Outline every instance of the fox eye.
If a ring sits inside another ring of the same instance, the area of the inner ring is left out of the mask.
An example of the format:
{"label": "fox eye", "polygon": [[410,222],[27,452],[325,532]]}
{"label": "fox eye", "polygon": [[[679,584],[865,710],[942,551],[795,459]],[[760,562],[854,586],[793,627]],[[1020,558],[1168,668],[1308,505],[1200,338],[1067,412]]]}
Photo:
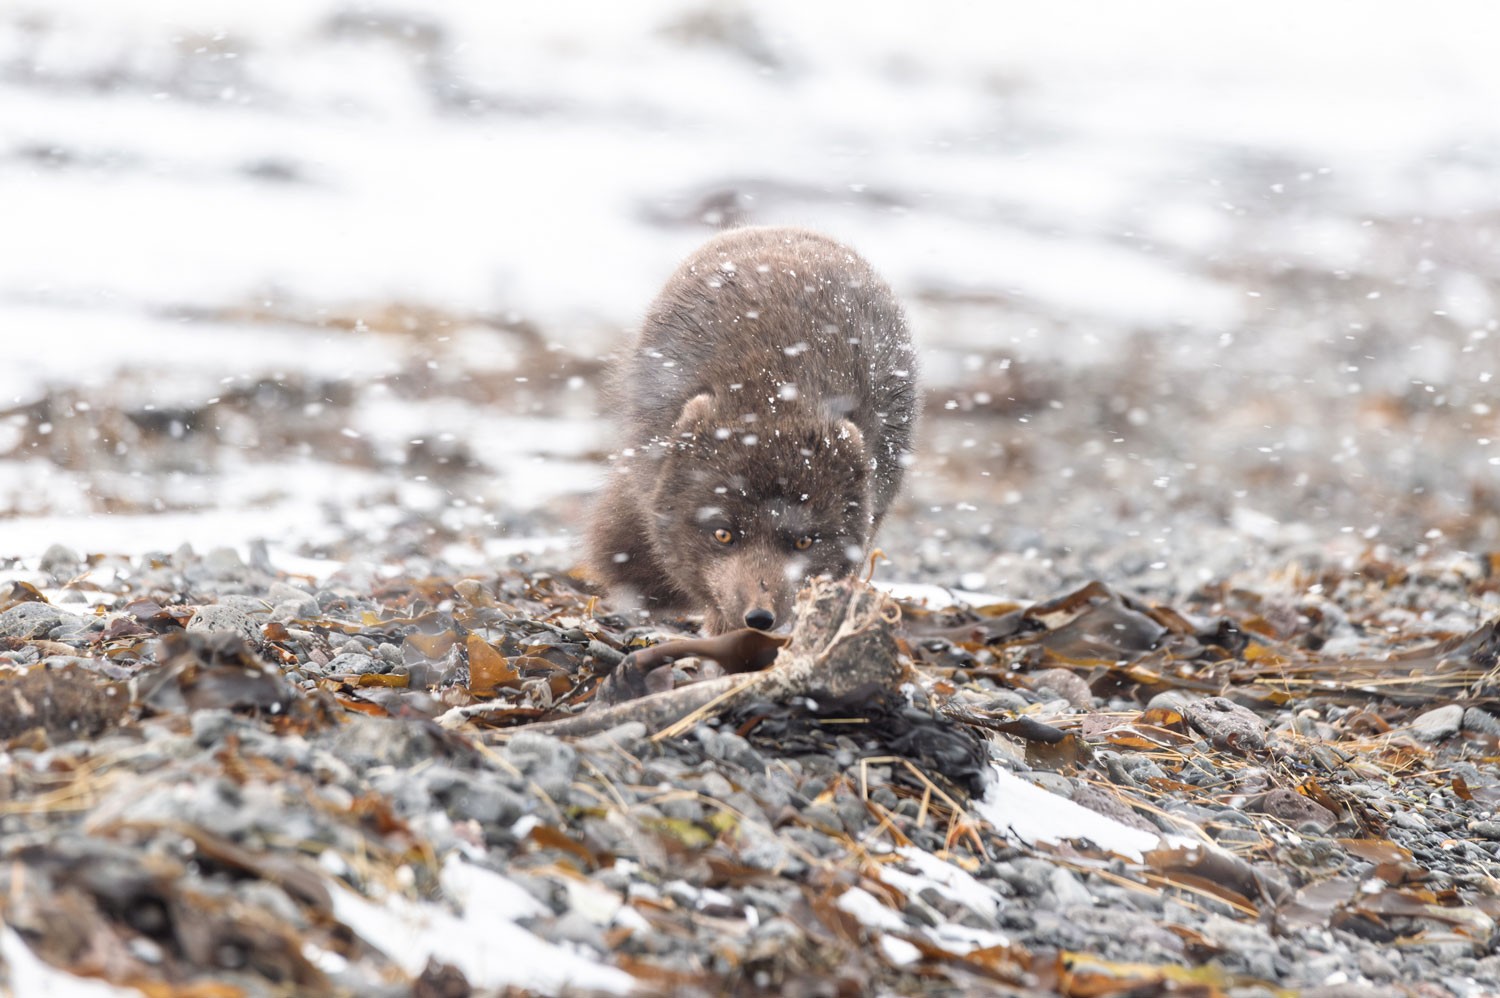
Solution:
{"label": "fox eye", "polygon": [[798,550],[807,550],[812,544],[814,539],[810,536],[802,536],[795,541],[795,548]]}
{"label": "fox eye", "polygon": [[726,528],[721,527],[714,530],[713,535],[716,541],[726,545],[732,543],[734,539],[734,533]]}

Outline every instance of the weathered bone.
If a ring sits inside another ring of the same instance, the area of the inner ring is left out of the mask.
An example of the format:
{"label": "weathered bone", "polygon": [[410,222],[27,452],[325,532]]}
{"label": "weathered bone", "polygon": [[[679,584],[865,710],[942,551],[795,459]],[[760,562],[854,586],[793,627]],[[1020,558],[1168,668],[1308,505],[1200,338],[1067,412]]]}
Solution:
{"label": "weathered bone", "polygon": [[776,700],[820,691],[840,696],[869,683],[894,689],[906,675],[892,630],[901,615],[894,601],[882,592],[852,578],[838,581],[817,581],[799,593],[794,631],[771,665],[762,672],[726,676],[599,709],[590,710],[575,717],[513,729],[557,736],[590,735],[632,721],[644,723],[649,732],[663,732],[695,714],[709,716],[726,711],[750,698]]}

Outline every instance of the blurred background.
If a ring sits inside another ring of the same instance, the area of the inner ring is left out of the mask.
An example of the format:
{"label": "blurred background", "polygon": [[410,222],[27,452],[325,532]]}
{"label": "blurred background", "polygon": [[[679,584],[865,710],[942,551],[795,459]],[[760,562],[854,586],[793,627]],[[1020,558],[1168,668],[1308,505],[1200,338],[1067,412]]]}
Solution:
{"label": "blurred background", "polygon": [[1036,597],[1093,576],[1169,597],[1234,573],[1377,550],[1500,550],[1500,59],[1500,11],[1488,3],[1096,3],[1004,4],[663,0],[630,3],[280,0],[8,0],[0,13],[0,562],[30,566],[55,542],[89,555],[266,542],[276,567],[322,575],[346,563],[390,573],[464,573],[522,553],[564,569],[613,438],[597,389],[654,293],[687,250],[725,224],[798,223],[830,231],[870,259],[903,298],[923,357],[926,418],[907,493],[882,536],[886,576]]}

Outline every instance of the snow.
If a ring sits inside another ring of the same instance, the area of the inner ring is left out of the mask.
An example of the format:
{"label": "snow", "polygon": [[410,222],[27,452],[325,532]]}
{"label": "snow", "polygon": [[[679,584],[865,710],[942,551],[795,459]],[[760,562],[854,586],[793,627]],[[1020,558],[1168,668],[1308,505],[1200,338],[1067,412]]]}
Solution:
{"label": "snow", "polygon": [[883,904],[869,892],[860,887],[851,887],[840,895],[835,903],[839,909],[852,916],[865,926],[891,932],[899,932],[908,930],[903,918],[896,912]]}
{"label": "snow", "polygon": [[985,794],[975,805],[976,812],[998,830],[1026,845],[1087,840],[1099,848],[1138,861],[1146,852],[1162,847],[1162,835],[1134,828],[1052,793],[997,766],[992,766]]}
{"label": "snow", "polygon": [[394,894],[376,903],[341,885],[333,885],[334,916],[413,977],[420,975],[430,956],[461,969],[471,985],[483,989],[522,988],[554,993],[569,987],[624,995],[635,988],[632,976],[542,939],[516,924],[514,919],[542,915],[540,903],[508,879],[450,856],[443,866],[443,890],[460,906],[458,915],[435,903],[413,902]]}
{"label": "snow", "polygon": [[[130,0],[30,0],[0,15],[0,196],[8,207],[0,254],[0,344],[0,410],[56,387],[113,405],[198,405],[233,384],[283,373],[352,385],[358,398],[347,427],[392,463],[415,435],[448,431],[497,469],[491,496],[526,511],[589,490],[612,427],[585,390],[572,410],[534,412],[517,391],[507,408],[453,390],[466,377],[525,376],[530,346],[495,323],[522,322],[562,356],[592,359],[619,346],[667,272],[704,234],[700,216],[721,192],[736,192],[755,220],[818,226],[857,245],[906,301],[931,384],[975,381],[957,360],[980,348],[1079,370],[1130,361],[1140,330],[1171,331],[1175,370],[1219,370],[1225,335],[1277,307],[1245,280],[1246,261],[1386,278],[1368,219],[1483,215],[1493,205],[1500,69],[1489,50],[1500,8],[1469,0],[1419,10],[1393,1],[1304,5],[1284,0],[1229,11],[1176,0],[1112,7],[1076,0],[1004,10],[940,0],[915,13],[902,5],[778,0],[730,10],[680,0],[516,6],[409,0],[352,15],[336,0]],[[350,505],[351,492],[313,480],[273,502],[245,503],[232,466],[172,480],[104,481],[17,456],[0,459],[0,523],[68,514],[79,538],[92,536],[78,517],[113,505],[106,498],[189,491],[230,544],[262,535],[301,551],[325,534],[310,508]],[[1405,362],[1358,371],[1363,391],[1463,377],[1464,358],[1431,336]],[[1452,317],[1477,327],[1494,321],[1480,261],[1438,260],[1435,274]],[[1307,358],[1305,327],[1262,328],[1253,363],[1284,371]],[[392,306],[445,323],[407,335],[342,327]],[[398,396],[380,389],[423,368],[436,372],[430,391]],[[1238,221],[1290,203],[1247,240]],[[0,453],[20,441],[20,426],[0,418]]]}
{"label": "snow", "polygon": [[908,601],[922,603],[933,609],[944,609],[961,605],[972,607],[981,607],[1010,602],[1016,602],[1024,606],[1027,601],[1017,601],[997,594],[959,589],[930,584],[887,581],[875,578],[871,583],[895,598]]}
{"label": "snow", "polygon": [[117,986],[97,979],[81,977],[59,970],[37,957],[16,930],[7,925],[0,925],[0,959],[4,973],[0,973],[0,977],[9,987],[9,993],[19,998],[140,998],[144,993],[135,988]]}

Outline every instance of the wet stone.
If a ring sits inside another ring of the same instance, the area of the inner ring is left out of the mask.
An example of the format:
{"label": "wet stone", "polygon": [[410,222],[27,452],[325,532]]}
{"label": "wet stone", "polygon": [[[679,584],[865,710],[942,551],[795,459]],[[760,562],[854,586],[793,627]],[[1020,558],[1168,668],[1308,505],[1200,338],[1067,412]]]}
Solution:
{"label": "wet stone", "polygon": [[1147,710],[1161,709],[1174,711],[1184,717],[1187,706],[1201,698],[1187,691],[1177,690],[1168,690],[1157,694],[1150,698],[1146,705]]}
{"label": "wet stone", "polygon": [[1462,730],[1484,734],[1500,736],[1500,719],[1488,711],[1476,706],[1472,706],[1464,710],[1462,721]]}
{"label": "wet stone", "polygon": [[1086,682],[1069,669],[1053,668],[1034,674],[1033,679],[1037,691],[1049,691],[1065,700],[1072,706],[1083,709],[1091,708],[1094,702],[1094,698]]}
{"label": "wet stone", "polygon": [[643,722],[635,721],[625,723],[580,741],[578,747],[587,753],[608,755],[621,752],[633,756],[640,756],[649,744],[646,739],[647,729]]}
{"label": "wet stone", "polygon": [[1203,733],[1215,746],[1234,749],[1243,752],[1264,750],[1267,725],[1254,712],[1224,697],[1210,697],[1184,706],[1183,715],[1191,725]]}
{"label": "wet stone", "polygon": [[1030,701],[1019,693],[1011,690],[999,690],[991,693],[986,700],[978,704],[979,709],[996,712],[1020,712],[1030,705]]}
{"label": "wet stone", "polygon": [[1457,733],[1465,718],[1464,708],[1457,704],[1451,704],[1425,712],[1414,719],[1411,723],[1412,736],[1424,741],[1440,741]]}
{"label": "wet stone", "polygon": [[233,633],[250,645],[259,645],[263,639],[260,628],[244,611],[228,605],[212,604],[199,607],[187,624],[187,631],[210,633],[225,631]]}
{"label": "wet stone", "polygon": [[1471,827],[1474,834],[1492,841],[1500,840],[1500,821],[1487,820],[1475,822]]}
{"label": "wet stone", "polygon": [[23,602],[0,613],[0,638],[16,638],[27,640],[47,637],[49,633],[60,626],[78,621],[77,616],[43,602]]}
{"label": "wet stone", "polygon": [[1275,789],[1256,801],[1256,810],[1298,828],[1305,824],[1311,824],[1323,831],[1332,828],[1339,816],[1321,804],[1291,789]]}
{"label": "wet stone", "polygon": [[359,651],[344,651],[333,657],[322,669],[326,675],[356,675],[389,673],[392,669],[391,663],[376,659],[369,655]]}
{"label": "wet stone", "polygon": [[57,582],[64,582],[77,575],[83,567],[83,561],[73,549],[61,544],[54,543],[47,548],[40,559],[39,570],[49,575]]}

